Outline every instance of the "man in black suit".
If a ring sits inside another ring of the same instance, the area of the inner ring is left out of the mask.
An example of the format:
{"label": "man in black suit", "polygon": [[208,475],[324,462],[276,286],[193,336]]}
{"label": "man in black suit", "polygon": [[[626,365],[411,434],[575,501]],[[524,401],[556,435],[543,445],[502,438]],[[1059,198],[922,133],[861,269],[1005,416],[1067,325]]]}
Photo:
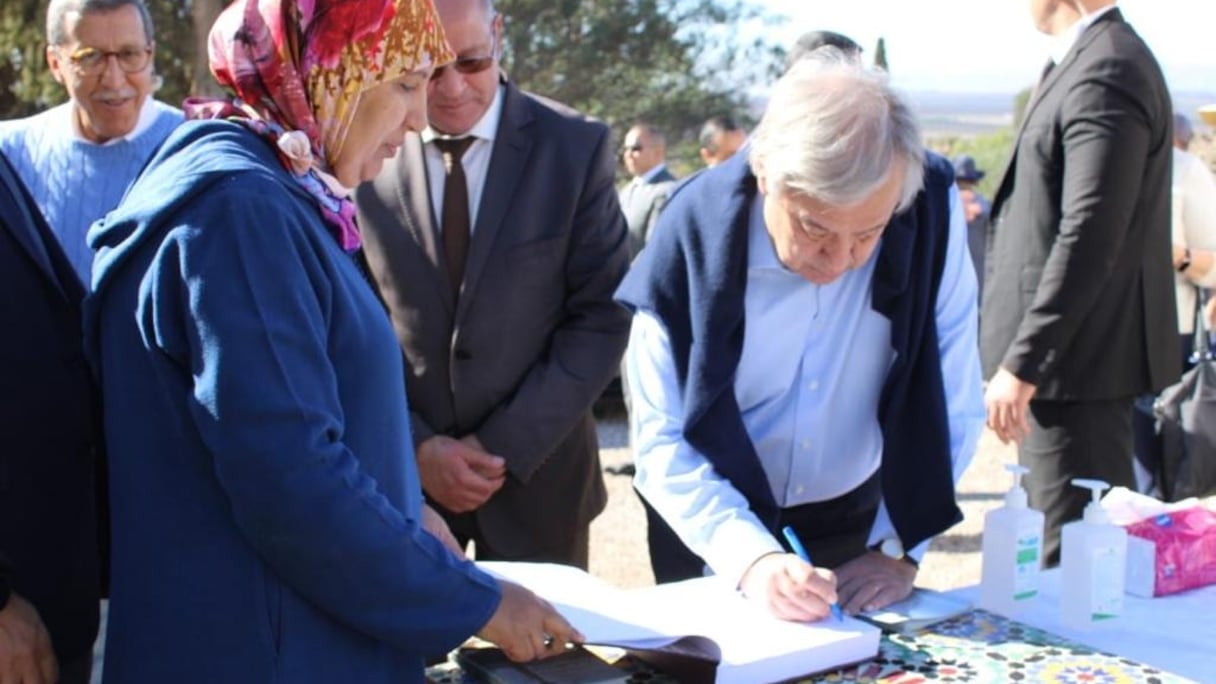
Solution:
{"label": "man in black suit", "polygon": [[614,186],[615,162],[608,128],[568,108],[524,92],[499,75],[503,20],[489,0],[437,0],[435,4],[457,61],[434,72],[428,88],[428,129],[407,135],[400,150],[374,181],[359,187],[355,196],[368,264],[388,308],[407,361],[406,386],[421,481],[429,500],[437,505],[460,542],[475,541],[478,559],[549,561],[588,567],[589,523],[606,505],[592,404],[613,377],[627,341],[629,317],[611,298],[628,265],[626,230]]}
{"label": "man in black suit", "polygon": [[36,684],[83,684],[89,680],[93,642],[97,634],[100,587],[99,544],[96,489],[99,445],[95,387],[83,355],[80,304],[85,290],[36,206],[4,156],[0,154],[0,289],[0,321],[5,331],[0,337],[0,464],[0,679]]}
{"label": "man in black suit", "polygon": [[1032,505],[1046,513],[1045,560],[1051,566],[1059,561],[1059,526],[1080,516],[1089,494],[1069,484],[1073,477],[1099,478],[1113,485],[1134,486],[1132,466],[1132,399],[1139,394],[1158,391],[1177,378],[1179,367],[1170,252],[1171,103],[1160,68],[1152,53],[1109,0],[1031,0],[1032,14],[1039,30],[1053,37],[1052,64],[1031,99],[1009,163],[993,203],[994,224],[981,317],[981,351],[984,364],[988,424],[1003,441],[1019,441],[1019,461],[1031,469],[1025,480]]}

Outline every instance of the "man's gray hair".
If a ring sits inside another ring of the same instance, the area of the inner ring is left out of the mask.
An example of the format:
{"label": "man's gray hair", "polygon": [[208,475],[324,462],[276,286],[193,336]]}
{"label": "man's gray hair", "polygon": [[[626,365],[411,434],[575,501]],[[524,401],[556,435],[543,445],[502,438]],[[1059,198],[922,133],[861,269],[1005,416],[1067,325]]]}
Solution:
{"label": "man's gray hair", "polygon": [[918,124],[905,98],[890,87],[886,72],[868,68],[836,48],[827,47],[816,50],[796,62],[774,87],[765,113],[753,135],[749,160],[755,174],[765,177],[769,192],[802,194],[834,206],[850,206],[862,201],[878,190],[896,162],[904,161],[904,180],[897,211],[908,207],[922,187],[924,153]]}
{"label": "man's gray hair", "polygon": [[46,30],[48,44],[58,46],[66,44],[70,39],[66,25],[67,15],[71,13],[83,14],[112,11],[128,5],[136,8],[140,15],[147,41],[150,45],[154,40],[154,31],[152,19],[144,0],[51,0],[48,6]]}

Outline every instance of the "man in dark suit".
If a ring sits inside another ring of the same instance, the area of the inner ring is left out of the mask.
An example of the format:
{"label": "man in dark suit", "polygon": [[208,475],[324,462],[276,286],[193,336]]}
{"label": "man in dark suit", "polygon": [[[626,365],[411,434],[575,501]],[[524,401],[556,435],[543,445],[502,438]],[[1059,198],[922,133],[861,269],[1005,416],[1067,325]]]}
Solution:
{"label": "man in dark suit", "polygon": [[623,163],[633,178],[620,190],[620,203],[628,226],[631,257],[635,257],[645,245],[650,236],[669,195],[676,185],[676,178],[667,168],[665,160],[665,138],[661,131],[650,123],[640,122],[632,126],[625,136],[622,153]]}
{"label": "man in dark suit", "polygon": [[1053,37],[1052,64],[1028,105],[1014,152],[993,201],[994,223],[981,316],[981,347],[985,377],[990,378],[985,396],[989,425],[1003,441],[1019,441],[1019,461],[1031,469],[1024,479],[1032,505],[1046,514],[1045,561],[1053,566],[1059,559],[1059,527],[1081,515],[1089,493],[1070,485],[1073,477],[1089,477],[1132,488],[1132,402],[1135,395],[1158,391],[1177,378],[1179,366],[1170,256],[1171,103],[1162,74],[1152,53],[1109,0],[1031,0],[1036,27]]}
{"label": "man in dark suit", "polygon": [[458,61],[435,72],[428,89],[429,129],[409,136],[376,180],[359,188],[356,197],[368,265],[389,310],[407,360],[406,382],[422,486],[461,542],[475,541],[477,557],[562,562],[587,567],[589,523],[606,505],[592,405],[616,371],[628,334],[628,314],[611,300],[628,264],[626,229],[613,184],[615,166],[609,129],[559,105],[522,92],[499,74],[502,22],[489,0],[441,0],[435,3]]}
{"label": "man in dark suit", "polygon": [[19,682],[81,684],[89,681],[92,646],[97,633],[100,590],[100,568],[96,488],[99,447],[95,386],[83,356],[80,305],[84,290],[66,256],[6,158],[0,155],[0,285],[6,294],[0,298],[0,318],[6,331],[0,337],[0,428],[4,446],[0,451],[0,679],[16,673]]}

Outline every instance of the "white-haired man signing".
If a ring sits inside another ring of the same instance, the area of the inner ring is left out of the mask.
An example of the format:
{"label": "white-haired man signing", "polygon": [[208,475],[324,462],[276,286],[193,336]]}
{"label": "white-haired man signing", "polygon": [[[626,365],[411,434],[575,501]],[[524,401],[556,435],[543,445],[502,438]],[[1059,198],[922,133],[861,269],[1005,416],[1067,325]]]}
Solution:
{"label": "white-haired man signing", "polygon": [[[889,87],[885,76],[830,48],[800,60],[777,84],[749,151],[705,172],[674,194],[651,243],[618,290],[617,298],[636,312],[626,359],[631,381],[638,489],[712,572],[736,581],[743,592],[780,617],[796,620],[821,619],[837,600],[850,613],[880,607],[909,595],[927,541],[960,520],[953,485],[971,457],[984,421],[976,332],[976,282],[967,251],[965,222],[948,162],[923,152],[917,125],[906,102]],[[813,563],[787,552],[780,531],[789,526],[802,540]]]}

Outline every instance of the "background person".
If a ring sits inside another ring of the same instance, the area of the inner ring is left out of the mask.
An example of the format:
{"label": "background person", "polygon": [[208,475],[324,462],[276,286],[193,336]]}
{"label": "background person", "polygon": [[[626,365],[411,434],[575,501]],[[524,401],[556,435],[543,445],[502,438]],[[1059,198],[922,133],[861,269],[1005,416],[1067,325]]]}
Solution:
{"label": "background person", "polygon": [[53,77],[66,89],[69,101],[28,118],[0,123],[0,149],[9,159],[32,194],[81,281],[89,288],[93,256],[85,237],[90,224],[116,206],[128,186],[160,144],[183,119],[180,110],[153,99],[155,36],[150,14],[143,0],[51,0],[47,7],[46,57]]}
{"label": "background person", "polygon": [[982,296],[983,286],[983,273],[986,255],[987,235],[989,227],[991,206],[989,200],[979,192],[978,185],[986,173],[977,168],[974,158],[969,155],[959,155],[951,159],[968,228],[968,242],[969,252],[976,271],[978,288]]}
{"label": "background person", "polygon": [[405,381],[422,485],[463,545],[474,540],[478,559],[549,561],[588,567],[589,523],[606,505],[592,405],[615,373],[627,338],[628,314],[611,300],[629,261],[626,229],[614,186],[615,163],[609,129],[565,107],[521,91],[499,72],[503,19],[488,0],[440,0],[435,4],[458,61],[436,72],[428,87],[428,128],[406,134],[400,150],[373,182],[357,189],[356,199],[371,272],[390,313],[407,365]]}
{"label": "background person", "polygon": [[811,30],[800,35],[786,57],[786,70],[790,69],[794,64],[813,51],[825,47],[830,47],[834,48],[850,58],[860,60],[864,49],[849,37],[833,31],[825,30]]}
{"label": "background person", "polygon": [[1172,153],[1171,222],[1172,254],[1175,271],[1175,289],[1179,331],[1184,370],[1191,366],[1197,297],[1196,287],[1211,288],[1216,286],[1216,179],[1202,160],[1187,151],[1193,132],[1186,115],[1176,114],[1174,118],[1174,149]]}
{"label": "background person", "polygon": [[1074,477],[1094,478],[1134,489],[1132,403],[1136,395],[1157,392],[1177,379],[1179,366],[1170,242],[1171,103],[1162,73],[1152,53],[1111,2],[1104,0],[1033,0],[1028,4],[1037,29],[1051,37],[1051,65],[1028,105],[1017,145],[993,201],[993,244],[989,249],[981,317],[981,349],[987,386],[985,396],[989,425],[1003,442],[1017,441],[1019,462],[1031,470],[1023,479],[1032,507],[1045,513],[1044,561],[1050,567],[1059,562],[1059,526],[1081,516],[1090,494],[1070,483]]}
{"label": "background person", "polygon": [[703,124],[699,136],[700,147],[699,154],[704,164],[708,167],[713,167],[729,158],[745,145],[747,140],[747,134],[730,116],[719,115],[710,118]]}
{"label": "background person", "polygon": [[0,431],[5,447],[0,450],[0,682],[84,684],[89,681],[97,629],[103,562],[99,548],[99,532],[107,524],[98,518],[97,480],[103,467],[96,388],[81,349],[81,301],[85,291],[49,227],[7,160],[0,153],[0,283],[7,295],[0,297],[0,318],[7,332],[0,339]]}
{"label": "background person", "polygon": [[665,153],[666,149],[665,138],[661,131],[651,124],[640,122],[633,125],[626,134],[622,150],[623,163],[632,177],[619,193],[620,204],[628,226],[631,259],[636,257],[649,239],[668,196],[676,185],[676,177],[670,173],[666,165]]}

